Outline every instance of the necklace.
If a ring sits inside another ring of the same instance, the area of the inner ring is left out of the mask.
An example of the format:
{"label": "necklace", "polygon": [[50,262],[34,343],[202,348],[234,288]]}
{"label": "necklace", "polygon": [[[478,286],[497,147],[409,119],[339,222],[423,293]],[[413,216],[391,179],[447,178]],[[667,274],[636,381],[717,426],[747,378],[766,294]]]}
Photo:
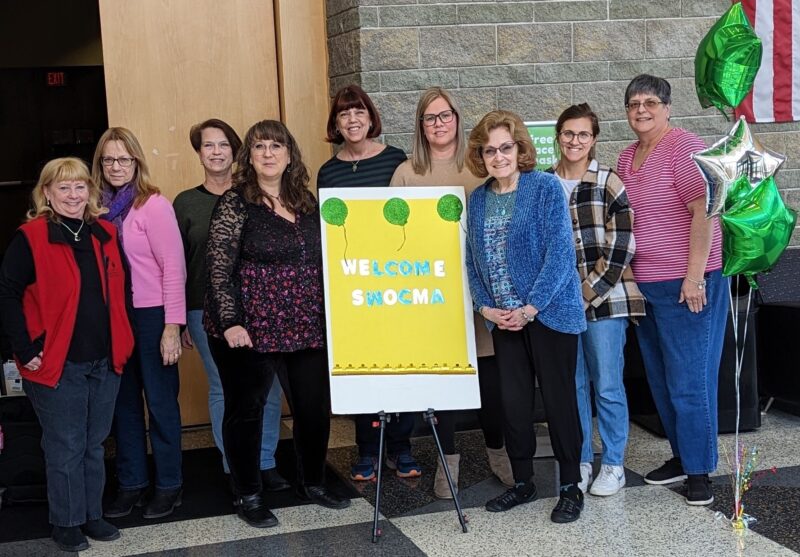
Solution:
{"label": "necklace", "polygon": [[79,235],[85,223],[85,221],[81,221],[81,223],[77,231],[73,231],[67,224],[62,221],[61,222],[62,226],[63,226],[74,236],[74,240],[75,242],[79,242],[80,240]]}
{"label": "necklace", "polygon": [[499,216],[506,216],[507,212],[509,212],[509,205],[511,210],[513,210],[514,201],[516,196],[516,189],[504,194],[495,193],[495,204],[498,209]]}
{"label": "necklace", "polygon": [[280,206],[285,208],[285,206],[281,199],[279,195],[278,196],[268,193],[270,192],[265,192],[268,197],[274,199]]}

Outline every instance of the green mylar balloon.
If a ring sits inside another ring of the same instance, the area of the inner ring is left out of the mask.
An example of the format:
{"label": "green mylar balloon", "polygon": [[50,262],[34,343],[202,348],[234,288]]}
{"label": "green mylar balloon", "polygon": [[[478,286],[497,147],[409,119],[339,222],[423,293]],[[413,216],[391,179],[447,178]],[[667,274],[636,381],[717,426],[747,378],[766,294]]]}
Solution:
{"label": "green mylar balloon", "polygon": [[439,215],[443,220],[453,222],[459,222],[463,211],[463,205],[459,197],[453,194],[446,194],[439,199],[437,203],[437,211]]}
{"label": "green mylar balloon", "polygon": [[779,193],[773,177],[764,180],[729,210],[720,216],[723,233],[723,251],[724,259],[723,274],[729,276],[740,274],[750,275],[770,270],[787,247],[797,219],[795,211],[786,207]]}
{"label": "green mylar balloon", "polygon": [[335,226],[344,226],[348,213],[348,209],[344,201],[339,198],[332,197],[326,200],[321,207],[321,214],[326,223]]}
{"label": "green mylar balloon", "polygon": [[389,223],[400,226],[404,226],[407,224],[410,213],[410,209],[408,203],[404,200],[400,198],[390,198],[385,204],[383,209],[384,217]]}
{"label": "green mylar balloon", "polygon": [[725,109],[738,106],[751,89],[760,66],[762,55],[762,44],[749,22],[740,3],[736,1],[712,27],[700,43],[695,58],[695,83],[699,102],[705,108],[714,106],[724,113]]}
{"label": "green mylar balloon", "polygon": [[742,175],[729,186],[724,204],[725,213],[728,211],[744,199],[754,189],[746,175]]}

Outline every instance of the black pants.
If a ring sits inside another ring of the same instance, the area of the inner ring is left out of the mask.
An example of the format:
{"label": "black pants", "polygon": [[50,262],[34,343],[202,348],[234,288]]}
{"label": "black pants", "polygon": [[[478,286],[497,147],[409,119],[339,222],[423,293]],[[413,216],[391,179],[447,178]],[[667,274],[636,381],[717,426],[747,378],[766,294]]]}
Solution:
{"label": "black pants", "polygon": [[[504,446],[503,425],[503,414],[499,371],[496,358],[492,356],[478,358],[478,364],[481,404],[481,408],[477,410],[478,421],[483,432],[486,446],[491,449],[500,449]],[[437,414],[438,423],[437,430],[444,453],[449,455],[456,454],[455,440],[456,412],[445,411]]]}
{"label": "black pants", "polygon": [[[411,451],[410,438],[415,422],[414,413],[400,413],[391,416],[391,420],[386,424],[385,439],[386,454],[394,456],[398,454],[407,453]],[[372,425],[378,421],[378,416],[374,414],[361,414],[355,416],[356,442],[359,449],[359,457],[378,457],[380,429]]]}
{"label": "black pants", "polygon": [[235,488],[239,495],[251,495],[261,491],[260,456],[264,405],[276,373],[292,410],[294,443],[297,456],[298,481],[304,485],[321,485],[324,480],[325,461],[330,428],[330,389],[326,351],[320,349],[310,349],[287,353],[261,353],[245,348],[231,349],[225,341],[209,336],[209,348],[218,367],[225,400],[223,423],[223,443]]}
{"label": "black pants", "polygon": [[578,412],[575,377],[576,371],[578,335],[556,332],[536,320],[517,332],[494,328],[492,333],[500,374],[500,384],[503,403],[506,447],[516,482],[527,481],[533,474],[533,458],[536,448],[534,422],[535,378],[539,381],[554,455],[559,463],[562,484],[578,483],[580,479],[580,462],[582,435]]}

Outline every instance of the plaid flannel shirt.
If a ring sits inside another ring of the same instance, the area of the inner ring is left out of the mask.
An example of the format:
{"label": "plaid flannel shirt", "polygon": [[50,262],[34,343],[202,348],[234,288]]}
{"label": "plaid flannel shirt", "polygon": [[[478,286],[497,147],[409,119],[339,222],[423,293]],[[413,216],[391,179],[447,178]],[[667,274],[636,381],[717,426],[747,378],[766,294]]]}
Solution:
{"label": "plaid flannel shirt", "polygon": [[[604,318],[623,317],[635,318],[645,316],[645,299],[635,282],[629,263],[635,253],[635,242],[633,234],[633,214],[622,181],[614,171],[592,159],[586,172],[572,193],[568,202],[575,246],[577,268],[580,278],[587,320],[593,321]],[[555,166],[547,171],[555,172]]]}

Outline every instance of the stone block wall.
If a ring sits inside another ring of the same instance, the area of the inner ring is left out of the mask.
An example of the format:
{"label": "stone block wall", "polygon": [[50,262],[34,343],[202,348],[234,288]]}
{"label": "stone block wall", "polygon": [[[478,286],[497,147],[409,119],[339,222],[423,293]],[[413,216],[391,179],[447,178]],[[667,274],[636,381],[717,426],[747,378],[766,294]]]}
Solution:
{"label": "stone block wall", "polygon": [[[714,109],[701,109],[694,90],[694,56],[698,43],[716,20],[730,5],[730,0],[403,0],[327,0],[330,93],[349,83],[359,83],[373,98],[384,122],[384,141],[410,151],[416,102],[422,89],[438,84],[452,91],[460,104],[468,130],[487,112],[498,107],[515,111],[526,120],[553,120],[571,103],[589,102],[602,120],[597,156],[607,164],[613,165],[619,152],[634,139],[626,120],[622,94],[630,78],[644,72],[667,78],[673,87],[672,124],[693,131],[710,143],[730,129],[731,124]],[[789,157],[777,180],[786,201],[800,211],[800,123],[782,124],[757,124],[752,127],[766,146]],[[800,246],[800,226],[792,238],[792,246]]]}

